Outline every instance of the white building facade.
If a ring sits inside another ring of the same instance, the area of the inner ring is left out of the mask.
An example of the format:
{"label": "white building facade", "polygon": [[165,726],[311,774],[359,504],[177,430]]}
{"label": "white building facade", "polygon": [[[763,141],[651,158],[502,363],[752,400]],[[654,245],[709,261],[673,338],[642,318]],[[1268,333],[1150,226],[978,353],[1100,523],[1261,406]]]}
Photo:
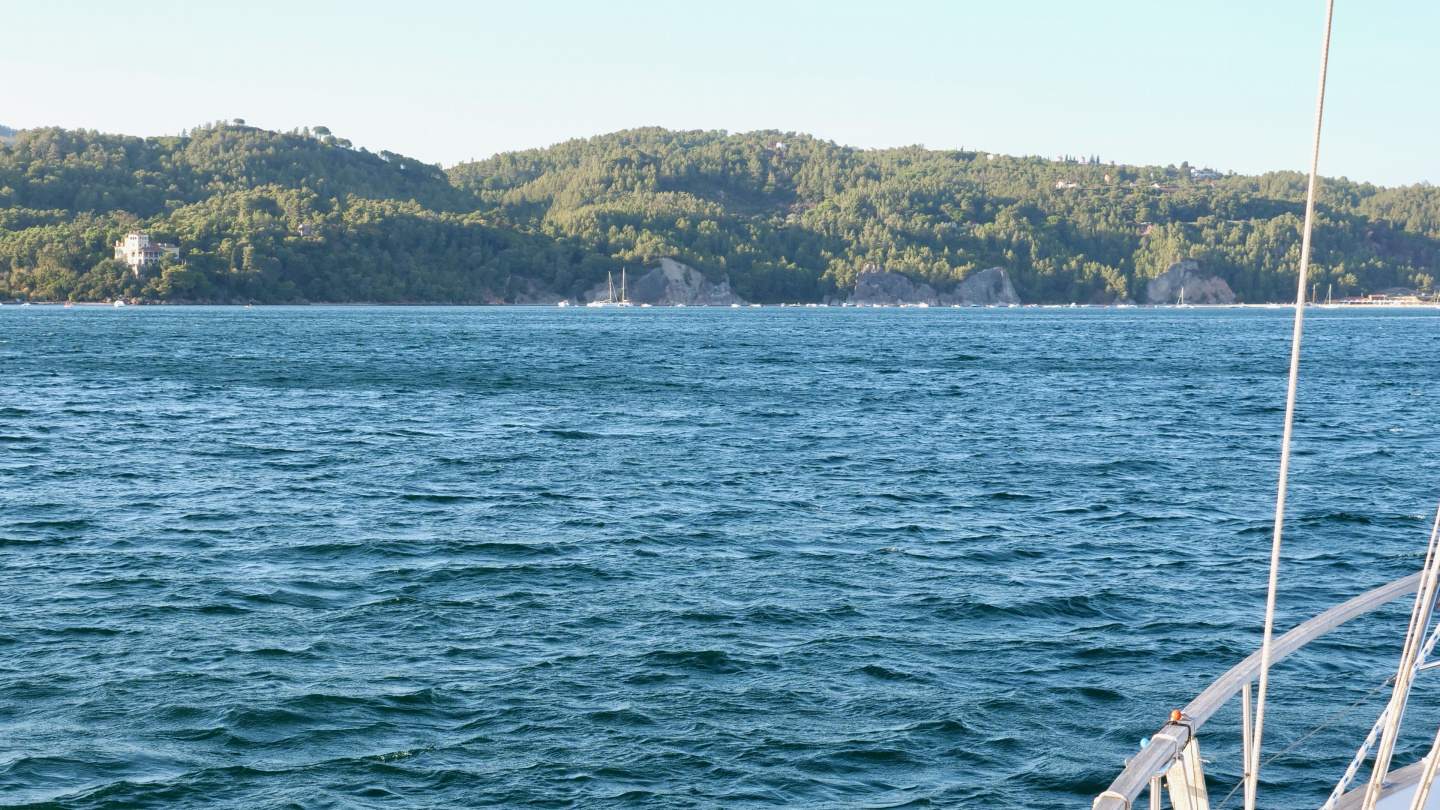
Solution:
{"label": "white building facade", "polygon": [[178,259],[180,255],[180,248],[175,245],[163,243],[152,243],[145,232],[130,232],[125,238],[115,243],[114,259],[123,261],[135,271],[138,275],[140,268],[157,263],[167,256],[172,256]]}

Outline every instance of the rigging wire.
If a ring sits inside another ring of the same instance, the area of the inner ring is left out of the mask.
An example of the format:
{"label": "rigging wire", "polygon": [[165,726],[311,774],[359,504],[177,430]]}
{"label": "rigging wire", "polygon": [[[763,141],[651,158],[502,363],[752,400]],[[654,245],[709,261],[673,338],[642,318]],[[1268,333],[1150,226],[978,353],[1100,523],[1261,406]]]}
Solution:
{"label": "rigging wire", "polygon": [[[1264,761],[1263,765],[1268,766],[1297,747],[1306,740],[1360,706],[1395,680],[1395,675],[1391,677],[1371,691],[1296,740],[1284,749]],[[1216,810],[1222,810],[1238,789],[1246,783],[1247,777],[1242,777],[1216,807]]]}
{"label": "rigging wire", "polygon": [[[1370,749],[1374,744],[1383,727],[1387,724],[1392,707],[1388,705],[1375,722],[1371,730],[1353,758],[1350,764],[1323,806],[1320,810],[1332,810],[1367,758]],[[1431,633],[1416,659],[1411,677],[1426,668],[1426,660],[1440,640],[1440,624]],[[1377,691],[1397,679],[1398,673],[1380,686]]]}
{"label": "rigging wire", "polygon": [[1386,711],[1384,727],[1362,804],[1363,810],[1373,810],[1379,800],[1389,768],[1404,712],[1418,667],[1423,662],[1420,641],[1426,632],[1434,605],[1437,579],[1440,574],[1440,558],[1436,558],[1440,539],[1440,508],[1437,508],[1435,521],[1430,538],[1420,584],[1397,674],[1395,687]]}
{"label": "rigging wire", "polygon": [[1246,762],[1245,810],[1254,810],[1269,673],[1289,461],[1297,389],[1302,330],[1318,175],[1318,160],[1334,0],[1327,0],[1320,72],[1305,219],[1298,276],[1298,283],[1278,484],[1261,655],[1261,660],[1250,762]]}

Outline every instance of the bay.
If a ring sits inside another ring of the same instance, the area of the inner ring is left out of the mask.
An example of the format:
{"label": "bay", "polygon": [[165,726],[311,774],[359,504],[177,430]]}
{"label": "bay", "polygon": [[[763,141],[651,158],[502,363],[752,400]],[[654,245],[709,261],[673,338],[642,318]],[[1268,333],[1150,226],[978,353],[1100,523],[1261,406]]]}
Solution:
{"label": "bay", "polygon": [[[968,310],[50,307],[2,307],[0,324],[0,805],[22,807],[1085,807],[1167,715],[1258,645],[1291,319],[1285,310]],[[1439,490],[1435,373],[1440,321],[1433,311],[1317,311],[1308,315],[1279,628],[1418,568]],[[1277,751],[1379,685],[1393,671],[1408,606],[1402,600],[1309,646],[1276,673],[1266,751]],[[1380,708],[1381,696],[1344,716],[1265,771],[1275,807],[1317,807]],[[1230,705],[1203,732],[1214,803],[1238,780],[1238,708]],[[1397,763],[1422,756],[1440,713],[1435,689],[1422,679]]]}

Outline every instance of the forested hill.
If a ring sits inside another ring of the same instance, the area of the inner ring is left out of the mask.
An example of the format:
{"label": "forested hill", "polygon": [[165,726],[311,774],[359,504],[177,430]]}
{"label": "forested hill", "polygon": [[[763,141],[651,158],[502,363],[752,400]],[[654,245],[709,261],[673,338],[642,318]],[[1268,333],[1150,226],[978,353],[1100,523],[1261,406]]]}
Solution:
{"label": "forested hill", "polygon": [[[1192,177],[1191,166],[1112,166],[911,147],[867,152],[792,133],[627,131],[455,166],[447,171],[398,154],[361,151],[322,128],[277,134],[236,123],[204,126],[182,136],[145,139],[57,129],[20,130],[13,146],[0,146],[0,296],[99,301],[121,295],[159,300],[509,302],[580,295],[611,272],[672,256],[755,301],[813,301],[845,292],[867,263],[948,289],[975,270],[1004,266],[1026,302],[1102,302],[1132,297],[1172,262],[1187,255],[1226,280],[1243,301],[1258,302],[1292,297],[1305,185],[1302,175]],[[1424,186],[1388,189],[1339,179],[1322,184],[1314,276],[1341,296],[1403,286],[1429,290],[1440,253],[1440,191]],[[111,258],[113,241],[134,228],[182,247],[182,262],[134,273]]]}

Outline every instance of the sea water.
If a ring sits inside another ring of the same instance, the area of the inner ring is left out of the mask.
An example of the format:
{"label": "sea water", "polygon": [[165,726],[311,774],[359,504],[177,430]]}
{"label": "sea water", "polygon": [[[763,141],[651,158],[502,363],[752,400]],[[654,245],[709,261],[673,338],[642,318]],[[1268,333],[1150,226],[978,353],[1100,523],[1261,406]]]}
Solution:
{"label": "sea water", "polygon": [[[64,808],[189,807],[1084,807],[1167,716],[1258,645],[1292,320],[1286,310],[1009,310],[3,307],[0,324],[0,805]],[[1418,568],[1440,489],[1440,318],[1432,311],[1314,311],[1307,320],[1279,628]],[[1268,757],[1380,685],[1395,665],[1409,603],[1403,599],[1326,637],[1278,667],[1267,726]],[[1318,807],[1385,700],[1383,691],[1266,768],[1263,789],[1270,807]],[[1238,779],[1239,714],[1233,701],[1200,733],[1215,804]],[[1397,763],[1422,756],[1440,715],[1436,690],[1423,675]]]}

